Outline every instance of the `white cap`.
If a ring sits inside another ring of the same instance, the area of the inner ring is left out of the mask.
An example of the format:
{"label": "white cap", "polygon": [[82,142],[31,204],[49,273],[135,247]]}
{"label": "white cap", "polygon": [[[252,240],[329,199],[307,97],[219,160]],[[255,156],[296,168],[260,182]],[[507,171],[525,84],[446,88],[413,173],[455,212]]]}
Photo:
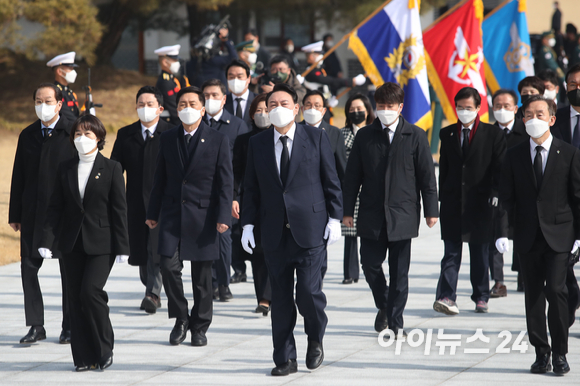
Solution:
{"label": "white cap", "polygon": [[178,45],[170,46],[166,46],[159,48],[154,51],[154,53],[160,56],[162,56],[177,57],[179,54],[179,50],[180,52],[181,45],[177,44]]}
{"label": "white cap", "polygon": [[312,43],[308,45],[302,47],[302,51],[308,53],[315,53],[322,52],[323,50],[323,46],[324,42],[322,41],[317,41],[319,42]]}
{"label": "white cap", "polygon": [[59,55],[50,60],[47,64],[48,67],[54,67],[62,65],[66,65],[75,67],[79,67],[74,63],[76,53],[74,51]]}

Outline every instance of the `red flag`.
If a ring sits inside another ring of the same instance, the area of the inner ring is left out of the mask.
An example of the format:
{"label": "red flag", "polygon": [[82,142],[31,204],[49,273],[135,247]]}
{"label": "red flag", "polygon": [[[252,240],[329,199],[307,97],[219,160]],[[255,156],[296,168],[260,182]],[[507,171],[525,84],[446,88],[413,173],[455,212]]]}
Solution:
{"label": "red flag", "polygon": [[484,70],[484,59],[481,24],[483,20],[483,5],[482,0],[464,0],[445,14],[423,32],[423,39],[429,79],[441,103],[446,118],[451,122],[456,122],[457,118],[454,101],[454,97],[461,88],[469,86],[478,90],[482,100],[479,114],[481,121],[488,122],[488,109],[487,94]]}

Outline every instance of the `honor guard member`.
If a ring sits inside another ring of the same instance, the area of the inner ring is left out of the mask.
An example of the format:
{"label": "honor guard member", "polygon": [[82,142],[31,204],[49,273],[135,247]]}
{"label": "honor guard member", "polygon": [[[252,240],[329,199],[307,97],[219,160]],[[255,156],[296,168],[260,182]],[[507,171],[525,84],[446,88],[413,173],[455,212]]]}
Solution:
{"label": "honor guard member", "polygon": [[154,51],[159,57],[159,63],[162,70],[157,82],[156,87],[163,93],[164,106],[164,110],[161,114],[161,119],[174,125],[179,125],[180,121],[177,114],[176,95],[181,89],[190,86],[188,78],[184,75],[180,76],[179,73],[181,66],[179,60],[179,51],[182,46],[178,44],[173,46],[164,46]]}
{"label": "honor guard member", "polygon": [[77,75],[75,68],[79,66],[74,63],[76,53],[73,51],[71,52],[59,55],[47,62],[47,66],[52,68],[55,76],[55,85],[62,91],[63,99],[63,105],[59,114],[63,116],[72,124],[79,116],[80,111],[78,102],[76,94],[72,90],[69,85],[75,82]]}
{"label": "honor guard member", "polygon": [[542,35],[542,44],[541,48],[537,54],[535,61],[536,73],[539,73],[546,69],[550,69],[556,72],[556,73],[561,84],[564,79],[564,74],[562,70],[558,65],[557,60],[557,56],[552,48],[555,43],[555,35],[551,32],[544,32]]}

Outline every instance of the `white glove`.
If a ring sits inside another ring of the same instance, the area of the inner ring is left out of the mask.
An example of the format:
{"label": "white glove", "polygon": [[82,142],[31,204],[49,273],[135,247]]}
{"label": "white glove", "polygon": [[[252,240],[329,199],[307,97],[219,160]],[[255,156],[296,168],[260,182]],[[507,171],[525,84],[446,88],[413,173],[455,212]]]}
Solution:
{"label": "white glove", "polygon": [[337,98],[335,96],[331,96],[328,100],[327,102],[329,107],[333,108],[337,106],[339,102]]}
{"label": "white glove", "polygon": [[116,258],[116,263],[126,263],[128,261],[129,257],[128,255],[117,255]]}
{"label": "white glove", "polygon": [[301,74],[297,74],[296,77],[296,78],[299,82],[301,84],[305,83],[304,82],[304,78]]}
{"label": "white glove", "polygon": [[508,238],[504,237],[500,237],[502,238],[497,239],[495,243],[496,249],[497,249],[499,253],[505,253],[509,251],[509,247]]}
{"label": "white glove", "polygon": [[492,207],[497,207],[498,205],[498,199],[497,197],[493,197],[489,199],[489,202]]}
{"label": "white glove", "polygon": [[329,241],[327,241],[327,245],[330,245],[334,243],[340,239],[341,235],[341,230],[340,221],[336,219],[330,218],[327,225],[325,229],[324,237],[323,238]]}
{"label": "white glove", "polygon": [[580,240],[575,240],[571,253],[575,253],[578,248],[580,247]]}
{"label": "white glove", "polygon": [[243,233],[241,239],[242,246],[245,251],[249,254],[253,254],[253,252],[252,248],[255,248],[255,241],[253,232],[254,226],[254,225],[249,224],[243,227]]}
{"label": "white glove", "polygon": [[366,81],[366,77],[362,74],[358,74],[354,79],[354,81],[355,85],[360,86],[362,86]]}
{"label": "white glove", "polygon": [[39,248],[38,251],[42,258],[47,259],[53,258],[52,257],[52,253],[50,249],[44,248]]}

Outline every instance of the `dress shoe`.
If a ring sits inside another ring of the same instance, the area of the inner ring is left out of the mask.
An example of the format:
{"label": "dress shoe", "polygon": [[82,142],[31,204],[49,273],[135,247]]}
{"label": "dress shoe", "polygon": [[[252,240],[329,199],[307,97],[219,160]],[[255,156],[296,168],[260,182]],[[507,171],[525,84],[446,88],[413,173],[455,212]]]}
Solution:
{"label": "dress shoe", "polygon": [[91,370],[93,370],[97,369],[97,365],[95,364],[91,365],[86,365],[76,366],[75,369],[76,372],[83,372]]}
{"label": "dress shoe", "polygon": [[230,290],[228,286],[226,286],[220,285],[218,290],[219,292],[219,300],[223,302],[226,302],[233,298],[233,295]]}
{"label": "dress shoe", "polygon": [[318,368],[322,364],[324,357],[324,353],[322,343],[314,341],[309,341],[307,350],[306,359],[306,365],[308,369],[313,370]]}
{"label": "dress shoe", "polygon": [[181,320],[177,320],[173,329],[170,335],[170,344],[173,345],[178,345],[184,341],[186,337],[189,325],[188,321]]}
{"label": "dress shoe", "polygon": [[537,354],[536,359],[536,360],[532,365],[530,369],[531,373],[535,373],[539,374],[541,373],[545,373],[551,370],[550,357],[550,353],[547,353],[543,354]]}
{"label": "dress shoe", "polygon": [[296,359],[291,359],[285,363],[281,365],[277,366],[273,369],[272,368],[271,375],[274,376],[285,376],[297,372],[297,364]]}
{"label": "dress shoe", "polygon": [[443,298],[435,301],[433,305],[433,309],[437,312],[442,313],[448,315],[455,315],[459,314],[459,310],[455,302],[448,298]]}
{"label": "dress shoe", "polygon": [[507,288],[505,285],[496,282],[495,284],[490,291],[490,297],[493,298],[506,297],[507,295]]}
{"label": "dress shoe", "polygon": [[37,342],[37,341],[46,339],[46,332],[43,326],[32,326],[29,330],[29,331],[20,341],[21,344],[29,344]]}
{"label": "dress shoe", "polygon": [[219,290],[217,287],[213,289],[213,300],[219,300]]}
{"label": "dress shoe", "polygon": [[353,283],[353,279],[351,278],[347,278],[343,280],[342,283],[343,284],[351,284]]}
{"label": "dress shoe", "polygon": [[150,314],[155,314],[157,310],[157,309],[161,307],[161,303],[159,298],[157,296],[153,295],[148,295],[143,298],[140,308],[146,312]]}
{"label": "dress shoe", "polygon": [[59,337],[59,343],[64,344],[70,344],[71,342],[71,331],[69,330],[65,330],[63,329]]}
{"label": "dress shoe", "polygon": [[199,330],[200,331],[192,332],[191,343],[191,345],[196,347],[205,346],[207,345],[207,339],[205,334],[203,331]]}
{"label": "dress shoe", "polygon": [[375,320],[374,327],[377,332],[380,332],[388,328],[388,324],[387,315],[386,309],[380,309],[377,314]]}
{"label": "dress shoe", "polygon": [[563,375],[569,372],[570,368],[565,356],[566,355],[562,355],[554,354],[552,359],[553,371],[556,375]]}
{"label": "dress shoe", "polygon": [[407,337],[407,332],[401,329],[393,329],[394,335],[394,339],[397,340],[405,341],[405,340]]}
{"label": "dress shoe", "polygon": [[488,306],[487,302],[481,300],[476,303],[475,313],[487,313],[488,311]]}
{"label": "dress shoe", "polygon": [[262,305],[258,305],[254,312],[257,313],[261,313],[264,315],[262,316],[267,316],[270,310],[270,307],[268,306]]}
{"label": "dress shoe", "polygon": [[111,366],[113,363],[113,355],[111,352],[111,354],[103,358],[99,363],[99,368],[102,370],[104,370]]}
{"label": "dress shoe", "polygon": [[247,282],[247,274],[245,273],[235,273],[231,278],[230,280],[230,284],[234,284],[242,282]]}

